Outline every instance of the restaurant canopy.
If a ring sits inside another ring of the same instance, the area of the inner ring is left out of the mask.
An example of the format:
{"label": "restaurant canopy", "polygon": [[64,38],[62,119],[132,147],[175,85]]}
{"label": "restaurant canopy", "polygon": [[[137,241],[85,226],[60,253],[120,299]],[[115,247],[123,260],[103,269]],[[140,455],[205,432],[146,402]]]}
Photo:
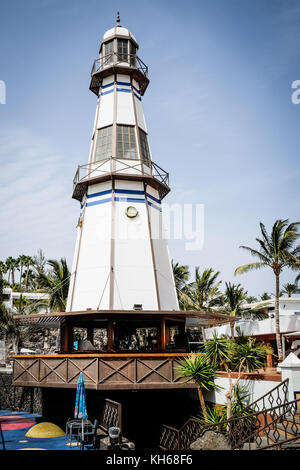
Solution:
{"label": "restaurant canopy", "polygon": [[238,318],[223,314],[213,312],[201,311],[184,311],[180,310],[176,311],[158,310],[154,311],[146,310],[85,310],[87,311],[61,312],[40,314],[14,315],[14,318],[20,326],[32,326],[50,328],[58,328],[68,320],[77,320],[77,319],[90,321],[93,320],[103,320],[107,319],[114,320],[120,319],[133,320],[145,320],[166,318],[166,320],[183,321],[187,319],[194,319],[191,325],[196,325],[202,327],[210,327],[226,323],[235,322]]}

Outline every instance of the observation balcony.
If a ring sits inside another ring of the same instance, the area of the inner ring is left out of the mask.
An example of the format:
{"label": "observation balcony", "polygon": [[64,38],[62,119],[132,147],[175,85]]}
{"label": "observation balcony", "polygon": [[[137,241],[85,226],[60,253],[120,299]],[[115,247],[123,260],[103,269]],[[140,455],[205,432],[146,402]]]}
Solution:
{"label": "observation balcony", "polygon": [[94,61],[91,74],[90,90],[98,96],[99,94],[99,90],[103,78],[116,73],[124,73],[128,74],[139,83],[140,91],[140,95],[144,94],[149,83],[148,74],[148,68],[140,58],[135,54],[128,54],[113,52]]}
{"label": "observation balcony", "polygon": [[88,185],[110,180],[114,178],[128,180],[143,181],[149,184],[153,187],[158,190],[161,200],[170,192],[169,183],[169,174],[155,163],[151,161],[144,162],[139,159],[134,160],[117,158],[110,157],[102,161],[79,166],[73,180],[73,198],[81,202],[83,196],[87,191]]}

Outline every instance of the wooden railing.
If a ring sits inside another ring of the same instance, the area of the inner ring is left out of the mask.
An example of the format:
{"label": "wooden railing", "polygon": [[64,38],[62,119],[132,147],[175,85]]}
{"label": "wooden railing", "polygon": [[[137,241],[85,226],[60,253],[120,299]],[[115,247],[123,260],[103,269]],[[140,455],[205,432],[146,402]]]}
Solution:
{"label": "wooden railing", "polygon": [[40,387],[75,388],[80,372],[84,374],[86,388],[99,390],[134,389],[149,389],[184,388],[194,388],[196,384],[183,384],[184,380],[178,374],[178,366],[182,357],[189,354],[171,353],[143,354],[77,354],[14,356],[13,377],[13,385]]}

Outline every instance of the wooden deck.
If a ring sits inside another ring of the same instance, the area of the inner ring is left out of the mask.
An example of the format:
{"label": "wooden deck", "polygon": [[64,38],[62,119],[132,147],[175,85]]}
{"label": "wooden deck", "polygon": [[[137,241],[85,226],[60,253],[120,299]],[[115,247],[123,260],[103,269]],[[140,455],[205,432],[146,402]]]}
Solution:
{"label": "wooden deck", "polygon": [[126,390],[192,388],[196,387],[195,383],[183,384],[184,380],[178,376],[177,368],[181,359],[189,353],[133,354],[68,354],[46,355],[14,355],[13,376],[13,385],[20,386],[64,388],[76,388],[77,382],[80,372],[84,375],[86,388],[97,390]]}

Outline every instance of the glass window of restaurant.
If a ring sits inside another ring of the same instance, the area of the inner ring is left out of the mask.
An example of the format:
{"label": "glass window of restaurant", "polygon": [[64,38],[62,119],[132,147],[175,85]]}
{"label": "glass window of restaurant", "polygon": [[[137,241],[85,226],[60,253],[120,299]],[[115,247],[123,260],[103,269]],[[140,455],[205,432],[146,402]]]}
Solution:
{"label": "glass window of restaurant", "polygon": [[155,324],[151,323],[146,324],[142,324],[127,322],[117,322],[115,326],[114,339],[115,345],[115,349],[121,351],[127,351],[154,352],[158,351],[159,345],[159,332],[158,328]]}

